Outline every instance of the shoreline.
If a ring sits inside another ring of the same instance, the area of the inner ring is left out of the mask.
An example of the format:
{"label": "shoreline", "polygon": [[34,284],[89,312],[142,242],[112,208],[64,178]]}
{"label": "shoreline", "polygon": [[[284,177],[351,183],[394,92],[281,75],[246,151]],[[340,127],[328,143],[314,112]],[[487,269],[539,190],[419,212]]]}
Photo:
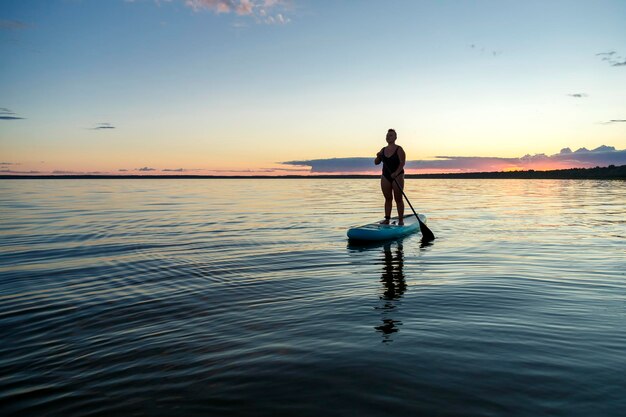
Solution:
{"label": "shoreline", "polygon": [[[427,174],[406,174],[405,179],[563,179],[567,180],[576,179],[596,179],[626,180],[626,165],[616,166],[611,165],[607,167],[580,168],[540,171],[530,170],[524,171],[492,172],[449,173]],[[287,175],[273,176],[255,175],[237,176],[215,175],[124,175],[102,174],[78,174],[74,175],[62,174],[58,175],[50,174],[1,174],[0,179],[375,179],[381,176],[377,174],[363,175],[352,175],[348,174],[342,175],[333,174],[327,175]]]}

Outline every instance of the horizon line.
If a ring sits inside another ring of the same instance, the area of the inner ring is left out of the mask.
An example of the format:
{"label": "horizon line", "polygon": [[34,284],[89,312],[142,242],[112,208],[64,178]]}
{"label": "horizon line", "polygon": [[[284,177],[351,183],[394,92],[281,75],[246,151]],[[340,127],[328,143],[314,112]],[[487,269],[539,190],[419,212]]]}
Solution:
{"label": "horizon line", "polygon": [[[381,174],[319,174],[299,175],[295,174],[277,175],[205,175],[183,174],[64,174],[19,173],[21,174],[0,174],[0,179],[373,179],[380,178]],[[485,171],[413,174],[405,174],[405,179],[432,178],[480,178],[481,176],[502,177],[520,175],[540,176],[544,174],[561,174],[569,172],[575,172],[599,170],[621,170],[626,171],[626,165],[611,165],[601,167],[599,166],[587,168],[581,167],[546,170],[535,170]],[[626,177],[623,173],[620,178]]]}

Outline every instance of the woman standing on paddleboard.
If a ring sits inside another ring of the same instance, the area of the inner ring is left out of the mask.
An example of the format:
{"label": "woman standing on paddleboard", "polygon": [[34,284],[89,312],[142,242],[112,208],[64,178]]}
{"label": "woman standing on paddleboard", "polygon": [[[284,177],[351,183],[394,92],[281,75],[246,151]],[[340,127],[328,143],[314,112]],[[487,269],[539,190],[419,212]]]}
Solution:
{"label": "woman standing on paddleboard", "polygon": [[381,182],[381,187],[385,200],[384,209],[385,207],[385,220],[380,223],[385,224],[389,224],[391,215],[393,200],[395,200],[398,213],[398,225],[404,225],[404,205],[402,191],[404,184],[404,167],[406,159],[406,155],[402,147],[395,144],[397,135],[394,129],[389,129],[386,136],[387,146],[383,148],[376,154],[375,164],[378,165],[382,162],[383,164]]}

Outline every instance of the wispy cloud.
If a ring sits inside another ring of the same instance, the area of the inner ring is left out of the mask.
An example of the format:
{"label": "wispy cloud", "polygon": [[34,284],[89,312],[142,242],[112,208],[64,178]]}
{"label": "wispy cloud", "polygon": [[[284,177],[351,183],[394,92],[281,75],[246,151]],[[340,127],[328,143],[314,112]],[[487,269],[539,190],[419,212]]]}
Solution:
{"label": "wispy cloud", "polygon": [[610,50],[612,51],[597,53],[596,56],[600,57],[602,61],[606,61],[609,65],[617,67],[622,66],[626,66],[626,58],[620,55],[618,55],[616,51]]}
{"label": "wispy cloud", "polygon": [[614,119],[601,123],[604,124],[623,123],[625,123],[626,121],[626,119]]}
{"label": "wispy cloud", "polygon": [[[309,170],[305,167],[291,168],[278,167],[276,168],[266,168],[250,169],[236,170],[214,169],[208,170],[211,174],[226,175],[254,175],[271,174],[294,173],[305,173]],[[279,164],[285,164],[280,162],[279,162]]]}
{"label": "wispy cloud", "polygon": [[474,44],[470,44],[469,47],[473,50],[480,52],[480,54],[487,54],[493,57],[497,57],[503,54],[501,50],[494,50],[486,48],[485,47]]}
{"label": "wispy cloud", "polygon": [[89,129],[94,130],[100,130],[115,129],[116,127],[109,123],[100,123],[93,127]]}
{"label": "wispy cloud", "polygon": [[21,170],[23,171],[8,169],[0,169],[0,174],[21,175],[106,175],[106,172],[98,171],[83,171],[61,170],[46,171],[34,170]]}
{"label": "wispy cloud", "polygon": [[574,93],[572,94],[568,94],[568,96],[576,98],[584,98],[589,96],[585,93]]}
{"label": "wispy cloud", "polygon": [[[617,150],[613,147],[604,145],[592,150],[581,148],[573,152],[568,148],[562,149],[558,154],[550,155],[543,154],[527,155],[518,158],[466,156],[437,156],[431,160],[408,160],[405,167],[409,172],[460,172],[497,171],[517,169],[551,169],[581,167],[588,167],[626,164],[626,150]],[[325,174],[338,173],[371,173],[380,171],[380,166],[375,166],[371,157],[356,157],[352,158],[339,158],[295,161],[284,162],[283,164],[310,168],[311,173]]]}
{"label": "wispy cloud", "polygon": [[7,108],[0,108],[0,120],[23,120],[24,118],[17,115],[9,109]]}
{"label": "wispy cloud", "polygon": [[0,29],[3,30],[19,30],[24,29],[29,27],[29,25],[21,21],[16,20],[0,19]]}
{"label": "wispy cloud", "polygon": [[165,168],[160,170],[160,172],[173,173],[185,173],[203,171],[203,169],[197,168],[184,168],[180,167],[182,168]]}
{"label": "wispy cloud", "polygon": [[136,171],[145,172],[156,171],[156,169],[155,168],[147,167],[148,166],[136,169]]}
{"label": "wispy cloud", "polygon": [[0,169],[0,173],[3,174],[40,174],[43,172],[39,171],[32,170],[28,171],[19,171],[7,169]]}
{"label": "wispy cloud", "polygon": [[54,175],[99,175],[106,174],[105,172],[99,171],[81,171],[61,170],[56,170],[52,171],[53,176]]}
{"label": "wispy cloud", "polygon": [[240,16],[246,16],[253,17],[257,23],[274,24],[285,24],[290,22],[290,19],[283,14],[288,8],[289,2],[282,0],[185,0],[185,5],[197,12],[204,10],[208,10],[218,14],[225,14],[234,13]]}

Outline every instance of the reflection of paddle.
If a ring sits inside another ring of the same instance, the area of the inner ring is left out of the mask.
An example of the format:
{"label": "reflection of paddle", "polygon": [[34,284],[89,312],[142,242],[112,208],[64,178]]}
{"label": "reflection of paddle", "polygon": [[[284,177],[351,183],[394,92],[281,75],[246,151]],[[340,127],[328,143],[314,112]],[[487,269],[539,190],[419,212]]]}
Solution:
{"label": "reflection of paddle", "polygon": [[[398,187],[401,191],[403,196],[406,200],[417,219],[419,224],[420,230],[422,234],[422,241],[431,241],[435,239],[433,232],[422,222],[405,193],[404,193],[403,189],[397,181],[394,176],[394,181]],[[385,165],[384,160],[383,162],[381,157],[382,164]]]}

